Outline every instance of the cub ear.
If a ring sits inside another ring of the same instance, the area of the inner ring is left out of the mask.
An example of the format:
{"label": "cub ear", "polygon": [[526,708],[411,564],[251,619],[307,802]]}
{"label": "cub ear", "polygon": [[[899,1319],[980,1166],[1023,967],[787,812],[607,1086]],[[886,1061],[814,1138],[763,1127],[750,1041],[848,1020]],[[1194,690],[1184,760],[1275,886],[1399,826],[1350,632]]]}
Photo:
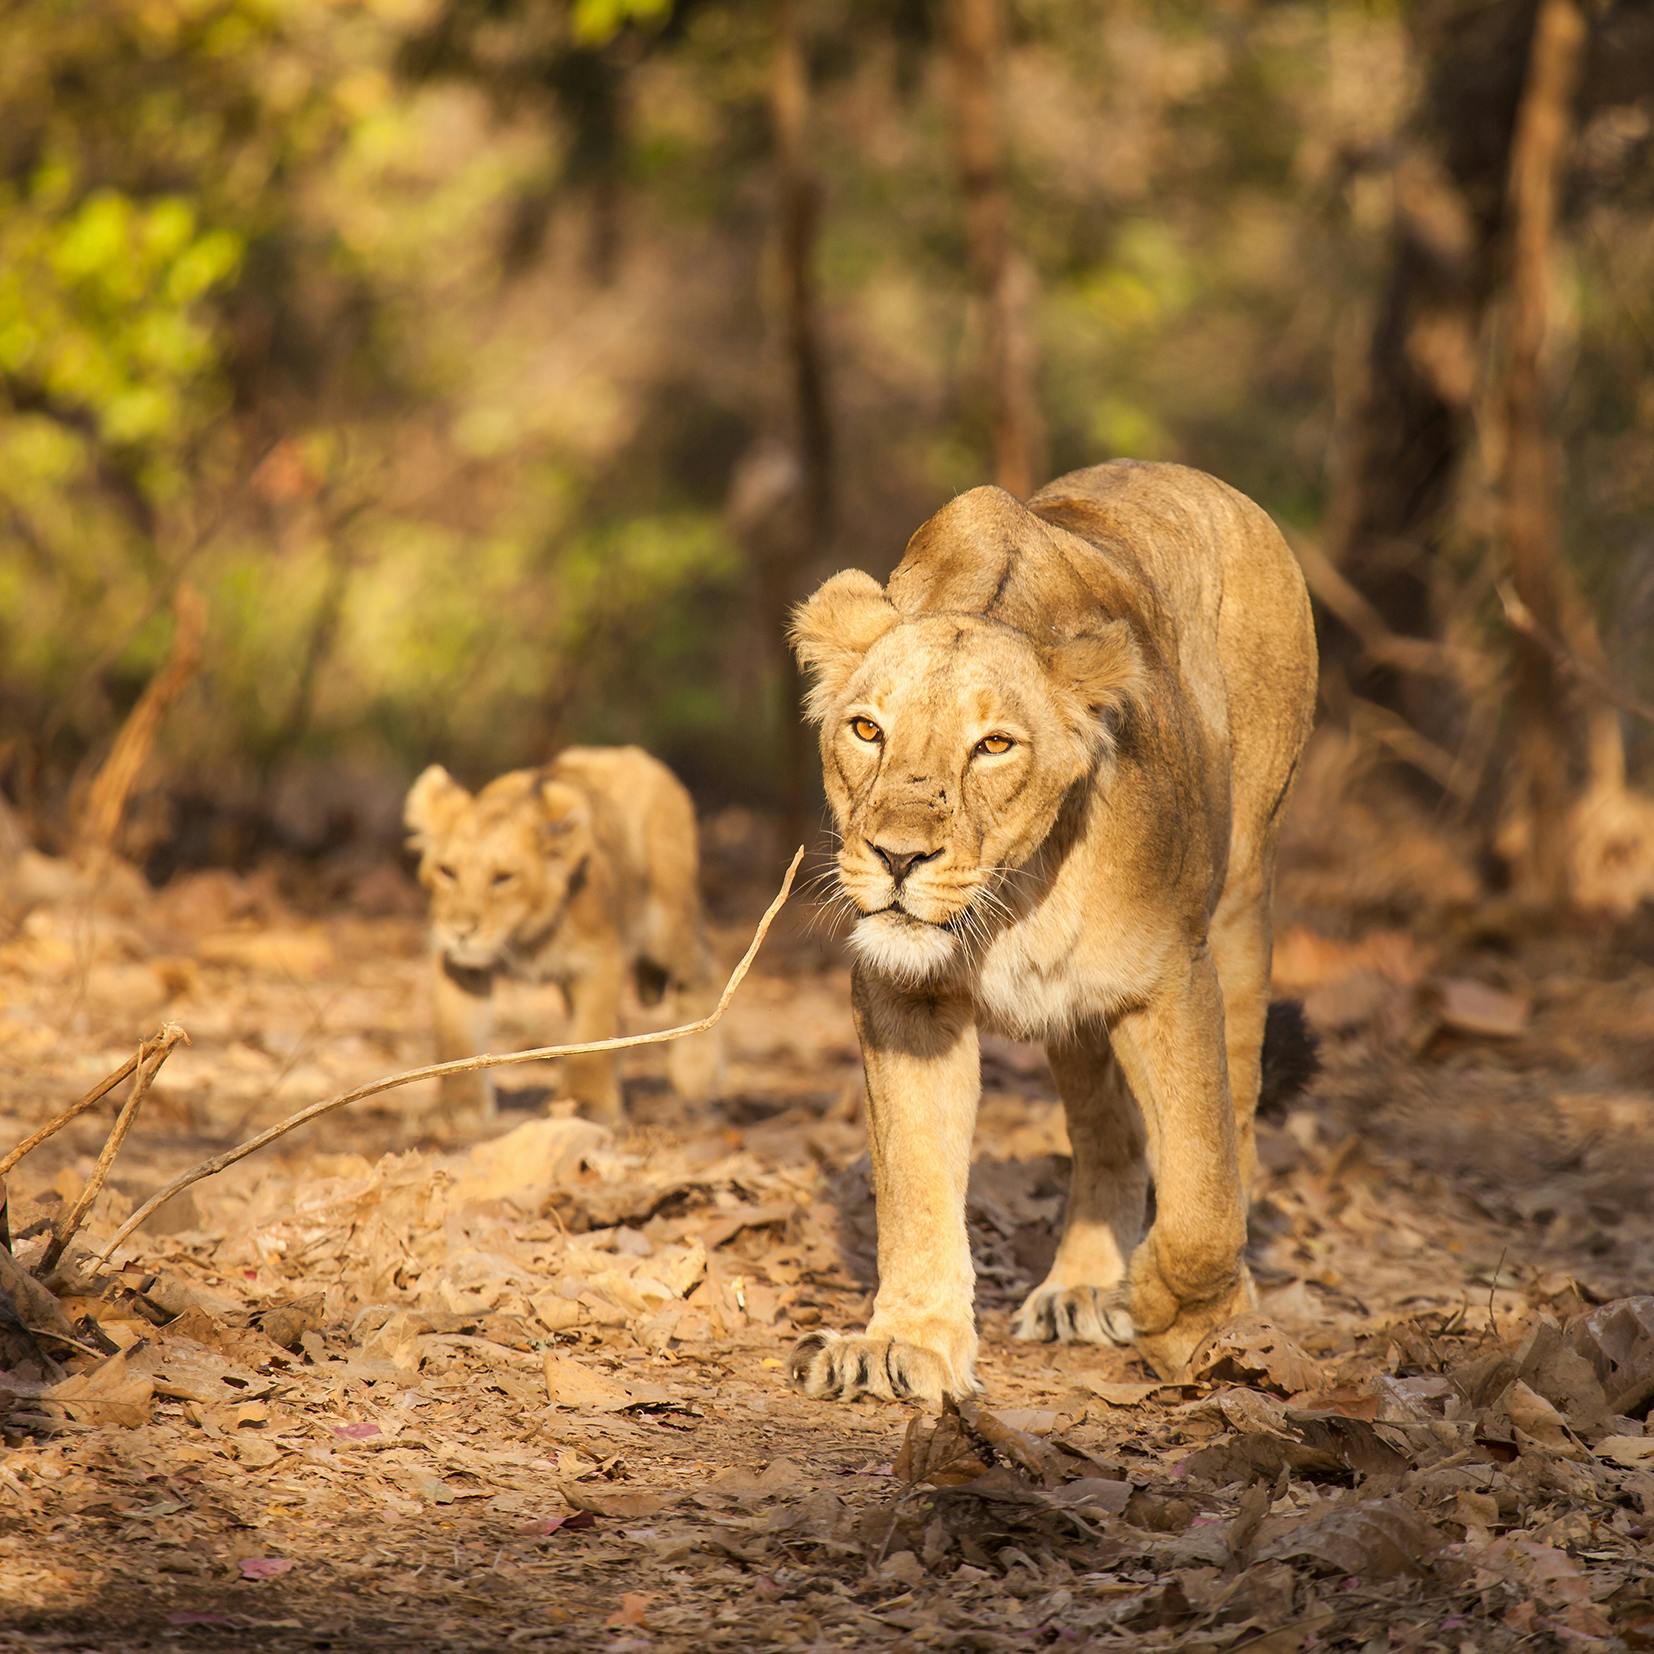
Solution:
{"label": "cub ear", "polygon": [[406,798],[404,809],[404,822],[409,832],[411,848],[422,850],[450,827],[472,796],[455,781],[441,765],[430,765],[415,781]]}
{"label": "cub ear", "polygon": [[813,595],[794,609],[788,638],[807,683],[804,713],[811,722],[821,722],[871,646],[898,622],[900,616],[875,578],[859,570],[845,570],[829,578]]}
{"label": "cub ear", "polygon": [[1111,749],[1121,723],[1143,701],[1147,680],[1144,656],[1131,626],[1126,621],[1116,621],[1072,634],[1047,647],[1042,654],[1046,668],[1059,685],[1077,699],[1085,712],[1081,733]]}
{"label": "cub ear", "polygon": [[561,838],[590,825],[589,804],[584,794],[574,787],[551,779],[540,784],[539,798],[544,813],[541,830],[548,840]]}

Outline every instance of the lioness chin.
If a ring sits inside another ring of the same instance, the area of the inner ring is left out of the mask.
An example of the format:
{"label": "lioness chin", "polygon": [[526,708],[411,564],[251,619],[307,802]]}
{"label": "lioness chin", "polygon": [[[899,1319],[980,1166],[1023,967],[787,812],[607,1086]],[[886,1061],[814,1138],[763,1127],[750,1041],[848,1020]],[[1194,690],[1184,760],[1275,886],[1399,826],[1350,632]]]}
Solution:
{"label": "lioness chin", "polygon": [[[979,1090],[978,1028],[1043,1041],[1066,1110],[1073,1162],[1066,1221],[1052,1267],[1014,1318],[1018,1338],[1132,1343],[1159,1373],[1176,1374],[1206,1333],[1254,1302],[1243,1251],[1269,979],[1272,866],[1282,810],[1314,713],[1317,654],[1304,579],[1265,512],[1218,480],[1183,467],[1119,462],[1061,476],[1024,505],[995,487],[962,494],[920,527],[886,585],[854,569],[834,576],[796,611],[792,636],[819,731],[825,786],[839,832],[838,883],[854,909],[852,1003],[865,1061],[880,1287],[865,1333],[812,1333],[795,1348],[790,1373],[809,1395],[940,1398],[972,1390],[977,1343],[964,1197]],[[1157,1217],[1143,1234],[1151,1165]]]}

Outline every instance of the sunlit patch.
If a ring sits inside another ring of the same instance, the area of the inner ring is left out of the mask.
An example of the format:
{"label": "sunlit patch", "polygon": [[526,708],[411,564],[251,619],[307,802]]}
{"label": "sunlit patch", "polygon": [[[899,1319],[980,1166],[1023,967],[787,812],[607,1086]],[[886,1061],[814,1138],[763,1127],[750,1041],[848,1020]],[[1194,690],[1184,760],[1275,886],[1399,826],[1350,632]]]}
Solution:
{"label": "sunlit patch", "polygon": [[916,986],[937,977],[954,959],[957,944],[953,935],[939,926],[924,923],[900,912],[887,911],[862,918],[849,936],[850,946],[867,967],[899,985]]}

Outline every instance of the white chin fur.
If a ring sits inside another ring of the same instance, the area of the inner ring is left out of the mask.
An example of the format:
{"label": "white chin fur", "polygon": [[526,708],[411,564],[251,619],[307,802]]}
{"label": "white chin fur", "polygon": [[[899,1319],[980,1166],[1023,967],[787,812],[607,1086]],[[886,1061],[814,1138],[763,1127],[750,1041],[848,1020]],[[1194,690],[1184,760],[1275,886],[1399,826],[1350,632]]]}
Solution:
{"label": "white chin fur", "polygon": [[955,940],[947,931],[894,913],[882,913],[862,918],[850,933],[849,944],[863,964],[883,976],[901,985],[917,986],[939,974],[953,959]]}

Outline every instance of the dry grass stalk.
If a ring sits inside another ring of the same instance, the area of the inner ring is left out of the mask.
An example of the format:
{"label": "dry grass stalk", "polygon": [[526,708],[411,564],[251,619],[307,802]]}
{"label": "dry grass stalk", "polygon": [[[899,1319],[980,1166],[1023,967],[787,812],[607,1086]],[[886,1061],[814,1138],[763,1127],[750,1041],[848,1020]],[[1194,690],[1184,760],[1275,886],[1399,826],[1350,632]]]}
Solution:
{"label": "dry grass stalk", "polygon": [[178,1043],[187,1041],[187,1034],[179,1024],[169,1023],[152,1039],[139,1047],[137,1065],[130,1094],[117,1117],[85,1187],[72,1208],[55,1230],[39,1261],[37,1272],[43,1277],[52,1270],[83,1223],[102,1188],[115,1159],[159,1070]]}
{"label": "dry grass stalk", "polygon": [[206,623],[205,603],[192,586],[180,586],[174,604],[176,623],[171,650],[166,663],[146,687],[116,737],[110,751],[90,785],[80,813],[76,841],[81,854],[95,858],[113,851],[128,801],[149,758],[164,714],[192,679],[200,662]]}
{"label": "dry grass stalk", "polygon": [[144,1047],[140,1047],[127,1060],[74,1103],[20,1142],[0,1160],[0,1179],[4,1178],[23,1158],[97,1103],[136,1069]]}
{"label": "dry grass stalk", "polygon": [[721,1020],[755,959],[773,921],[788,898],[805,849],[799,845],[777,893],[763,915],[745,953],[735,967],[711,1013],[695,1022],[668,1029],[589,1042],[485,1055],[428,1065],[388,1076],[308,1106],[240,1144],[209,1159],[167,1184],[129,1216],[96,1260],[96,1268],[105,1265],[119,1246],[165,1203],[186,1188],[220,1172],[299,1127],[334,1110],[417,1081],[502,1066],[545,1061],[666,1043],[709,1031]]}

